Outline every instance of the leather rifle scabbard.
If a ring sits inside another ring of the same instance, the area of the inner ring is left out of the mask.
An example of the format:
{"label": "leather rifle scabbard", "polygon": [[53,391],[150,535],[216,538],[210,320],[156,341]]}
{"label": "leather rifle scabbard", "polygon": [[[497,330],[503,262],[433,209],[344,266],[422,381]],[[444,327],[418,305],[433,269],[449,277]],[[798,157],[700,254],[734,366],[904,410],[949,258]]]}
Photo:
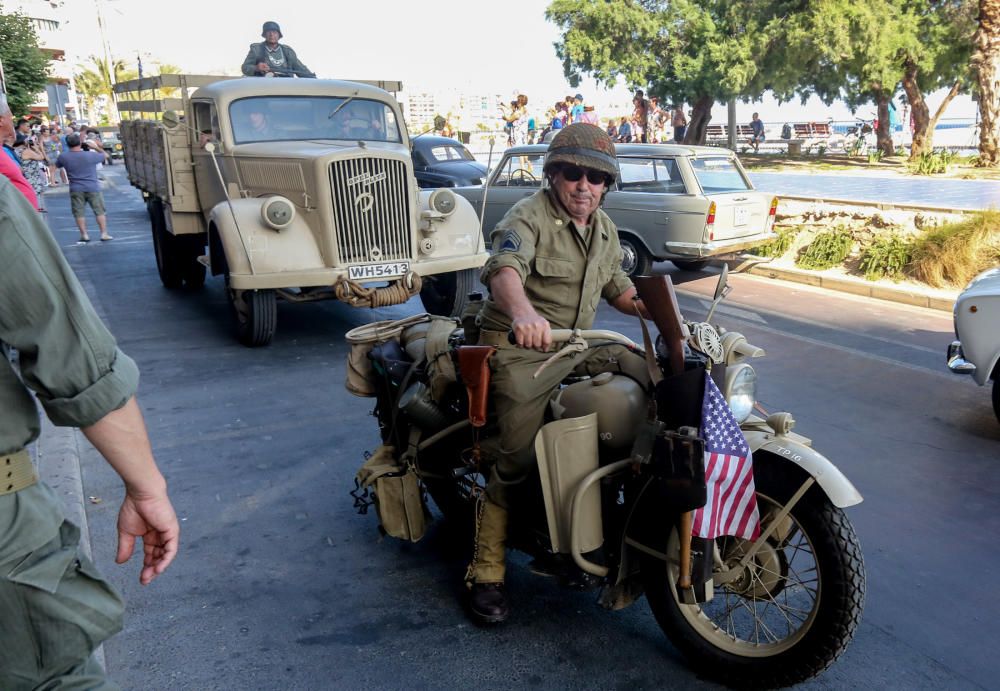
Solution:
{"label": "leather rifle scabbard", "polygon": [[667,347],[671,374],[681,374],[684,370],[684,335],[683,322],[670,276],[638,276],[633,278],[638,294],[654,322]]}

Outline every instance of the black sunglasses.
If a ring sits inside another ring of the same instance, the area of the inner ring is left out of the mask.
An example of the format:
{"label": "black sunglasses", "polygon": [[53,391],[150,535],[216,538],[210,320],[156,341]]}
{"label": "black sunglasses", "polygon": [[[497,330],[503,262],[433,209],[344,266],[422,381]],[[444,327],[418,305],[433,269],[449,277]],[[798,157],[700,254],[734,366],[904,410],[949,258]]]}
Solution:
{"label": "black sunglasses", "polygon": [[576,182],[586,175],[587,181],[591,184],[597,185],[603,183],[610,186],[611,182],[611,177],[606,173],[602,171],[591,169],[585,169],[581,167],[573,165],[562,166],[560,171],[563,178],[570,182]]}

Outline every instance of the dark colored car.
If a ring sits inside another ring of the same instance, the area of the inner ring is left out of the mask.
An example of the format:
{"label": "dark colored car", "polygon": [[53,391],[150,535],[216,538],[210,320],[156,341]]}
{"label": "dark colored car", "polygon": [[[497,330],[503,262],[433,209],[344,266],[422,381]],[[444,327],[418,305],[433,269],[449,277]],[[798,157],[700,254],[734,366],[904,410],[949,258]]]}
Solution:
{"label": "dark colored car", "polygon": [[413,138],[411,147],[415,174],[419,187],[424,188],[467,186],[477,186],[482,184],[485,178],[487,169],[486,165],[478,162],[465,146],[457,140],[445,137],[424,135]]}

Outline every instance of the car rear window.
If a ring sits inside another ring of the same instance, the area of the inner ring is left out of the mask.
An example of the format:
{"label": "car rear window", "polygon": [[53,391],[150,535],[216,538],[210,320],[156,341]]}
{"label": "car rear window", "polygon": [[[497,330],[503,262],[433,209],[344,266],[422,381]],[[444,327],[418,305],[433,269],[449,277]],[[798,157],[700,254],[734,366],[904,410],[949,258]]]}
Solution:
{"label": "car rear window", "polygon": [[441,145],[443,146],[435,146],[431,148],[429,153],[434,160],[438,162],[461,160],[475,160],[474,156],[467,150],[463,147],[457,146]]}
{"label": "car rear window", "polygon": [[713,193],[743,191],[751,189],[750,184],[732,159],[725,157],[692,158],[691,165],[702,188],[705,193]]}
{"label": "car rear window", "polygon": [[664,158],[620,157],[619,162],[619,178],[618,187],[621,191],[645,193],[685,193],[685,188],[675,160],[671,158]]}

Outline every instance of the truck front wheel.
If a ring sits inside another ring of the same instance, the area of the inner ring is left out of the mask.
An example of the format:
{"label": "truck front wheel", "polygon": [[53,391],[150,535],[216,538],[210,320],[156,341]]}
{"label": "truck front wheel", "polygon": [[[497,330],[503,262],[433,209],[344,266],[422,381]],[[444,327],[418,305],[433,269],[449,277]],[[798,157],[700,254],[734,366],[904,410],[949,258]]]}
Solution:
{"label": "truck front wheel", "polygon": [[459,317],[468,303],[468,294],[477,289],[478,283],[477,277],[479,272],[475,269],[465,269],[453,272],[428,276],[423,277],[423,282],[420,293],[421,300],[424,307],[429,313],[442,316]]}
{"label": "truck front wheel", "polygon": [[249,347],[258,347],[268,345],[271,341],[276,330],[277,316],[277,300],[275,291],[270,289],[256,290],[239,290],[231,288],[228,275],[226,275],[226,292],[236,323],[237,337],[240,343]]}

